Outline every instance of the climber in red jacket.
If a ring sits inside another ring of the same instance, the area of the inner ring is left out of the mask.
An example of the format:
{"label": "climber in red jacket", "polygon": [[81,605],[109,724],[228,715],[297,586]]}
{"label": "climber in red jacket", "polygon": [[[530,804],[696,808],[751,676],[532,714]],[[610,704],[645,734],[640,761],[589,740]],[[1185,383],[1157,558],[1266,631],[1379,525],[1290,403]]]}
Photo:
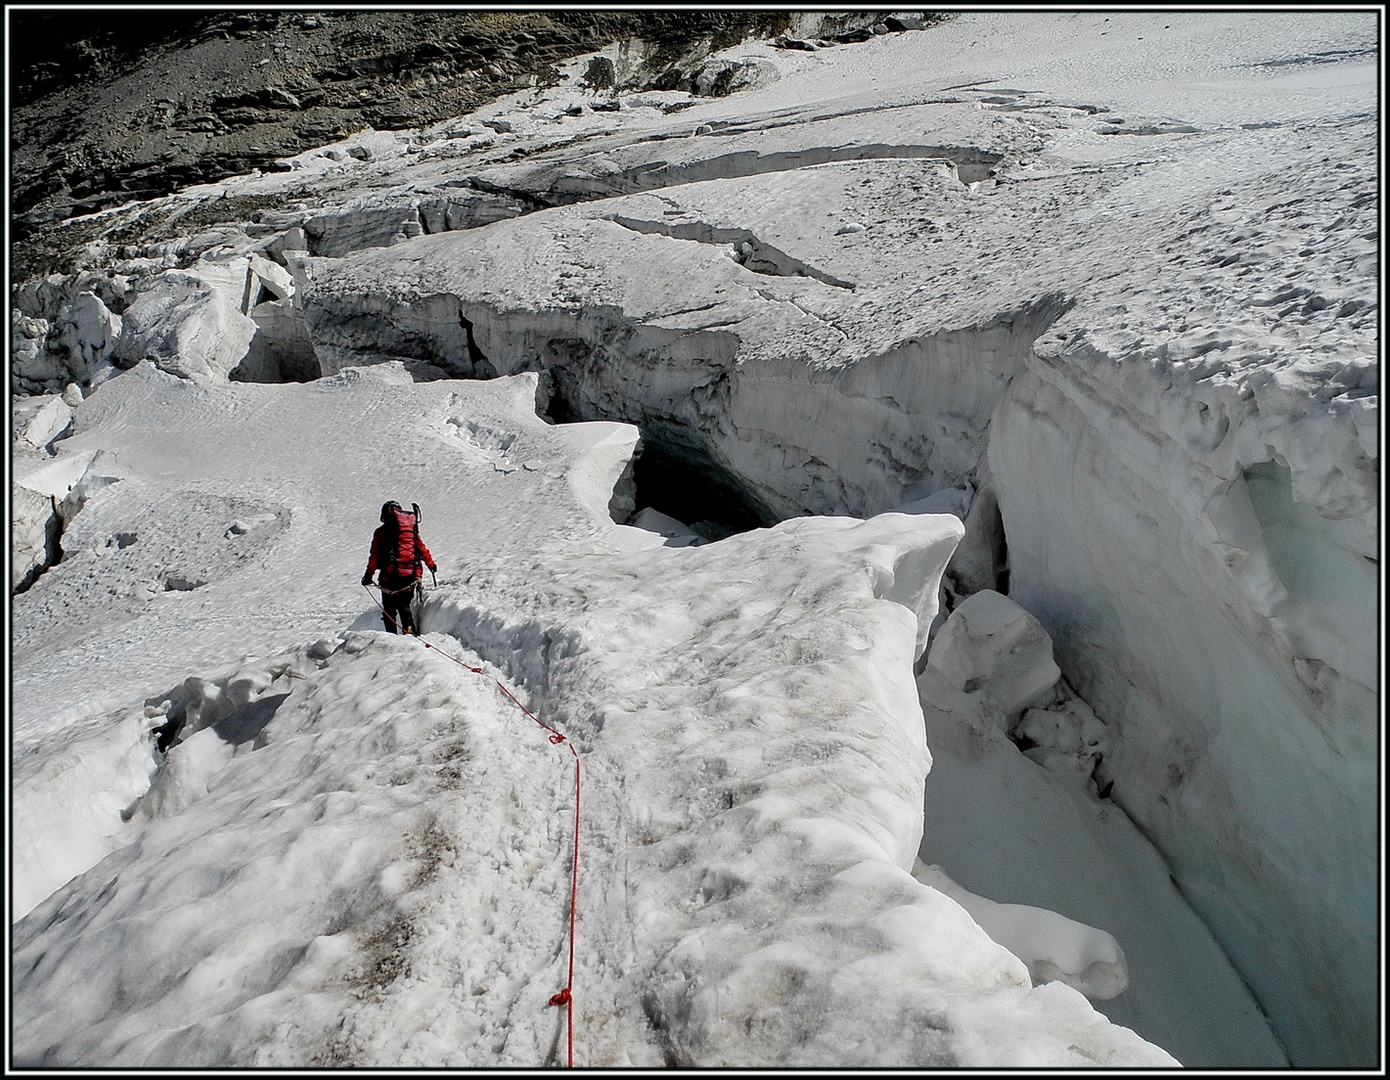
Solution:
{"label": "climber in red jacket", "polygon": [[437,568],[432,556],[419,534],[418,524],[419,510],[405,511],[393,500],[382,505],[381,524],[374,532],[368,565],[362,580],[364,586],[371,586],[373,573],[380,569],[379,587],[382,591],[385,629],[393,633],[419,634],[411,609],[411,598],[423,574],[421,563],[427,565],[433,576]]}

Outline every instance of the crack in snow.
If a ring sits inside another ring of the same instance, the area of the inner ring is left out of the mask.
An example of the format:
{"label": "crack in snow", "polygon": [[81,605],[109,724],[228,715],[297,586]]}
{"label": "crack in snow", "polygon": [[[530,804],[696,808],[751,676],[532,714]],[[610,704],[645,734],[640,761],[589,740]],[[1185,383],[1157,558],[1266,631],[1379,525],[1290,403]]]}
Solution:
{"label": "crack in snow", "polygon": [[791,297],[788,302],[792,304],[807,315],[834,329],[844,338],[848,340],[850,335],[844,330],[833,320],[828,317],[807,308],[795,297]]}
{"label": "crack in snow", "polygon": [[831,286],[852,291],[856,287],[853,283],[826,273],[761,240],[748,229],[713,226],[703,221],[685,222],[658,222],[613,214],[609,221],[638,233],[663,235],[675,239],[714,245],[732,244],[734,259],[750,271],[770,276],[793,277],[809,277]]}

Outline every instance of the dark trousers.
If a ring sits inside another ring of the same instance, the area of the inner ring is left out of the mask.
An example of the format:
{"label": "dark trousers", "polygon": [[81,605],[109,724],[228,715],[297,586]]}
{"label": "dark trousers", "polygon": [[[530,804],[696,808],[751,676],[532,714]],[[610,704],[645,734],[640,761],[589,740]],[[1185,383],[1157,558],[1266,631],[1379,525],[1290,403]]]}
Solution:
{"label": "dark trousers", "polygon": [[383,617],[385,628],[388,632],[415,634],[417,630],[411,608],[415,587],[415,580],[397,581],[383,577],[382,582],[383,607],[386,613]]}

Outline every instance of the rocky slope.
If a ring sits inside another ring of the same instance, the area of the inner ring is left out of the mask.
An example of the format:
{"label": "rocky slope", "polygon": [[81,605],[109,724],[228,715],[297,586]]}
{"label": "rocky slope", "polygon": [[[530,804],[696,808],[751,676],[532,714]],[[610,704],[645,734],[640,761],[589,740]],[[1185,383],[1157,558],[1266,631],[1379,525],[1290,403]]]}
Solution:
{"label": "rocky slope", "polygon": [[[645,45],[639,69],[625,73],[625,88],[693,86],[709,53],[755,33],[768,36],[793,24],[790,12],[535,12],[391,11],[91,13],[80,36],[73,36],[66,16],[41,10],[10,13],[17,79],[11,125],[14,142],[16,228],[21,237],[56,220],[259,168],[272,170],[279,159],[366,127],[402,130],[464,114],[508,91],[557,82],[556,64],[619,39],[640,39]],[[881,17],[868,11],[819,21],[818,31],[852,36]],[[612,86],[612,66],[594,71],[594,81]]]}

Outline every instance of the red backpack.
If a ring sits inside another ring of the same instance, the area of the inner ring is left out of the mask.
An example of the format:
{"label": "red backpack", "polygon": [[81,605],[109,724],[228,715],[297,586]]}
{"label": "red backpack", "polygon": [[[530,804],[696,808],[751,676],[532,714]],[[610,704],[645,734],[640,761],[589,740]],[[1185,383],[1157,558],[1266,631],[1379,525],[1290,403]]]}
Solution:
{"label": "red backpack", "polygon": [[409,577],[416,576],[417,567],[416,544],[418,517],[418,508],[413,512],[395,508],[390,511],[388,524],[394,521],[395,536],[394,541],[388,543],[386,553],[386,563],[383,568],[398,577]]}

